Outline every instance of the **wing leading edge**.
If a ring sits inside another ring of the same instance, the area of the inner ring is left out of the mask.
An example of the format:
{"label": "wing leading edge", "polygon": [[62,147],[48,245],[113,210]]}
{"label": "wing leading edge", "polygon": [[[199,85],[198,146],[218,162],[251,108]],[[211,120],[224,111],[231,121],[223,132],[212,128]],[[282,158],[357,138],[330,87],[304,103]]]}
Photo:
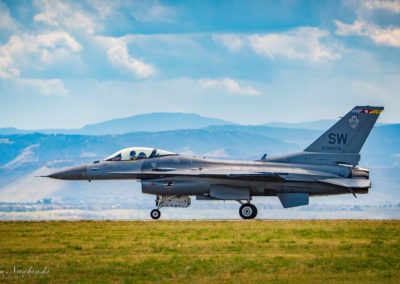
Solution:
{"label": "wing leading edge", "polygon": [[136,175],[140,179],[148,179],[160,177],[187,177],[210,178],[236,179],[245,180],[258,180],[268,180],[285,181],[285,177],[287,173],[264,172],[248,171],[240,171],[218,170],[204,170],[174,171],[173,170],[167,171],[162,171],[158,170],[156,171],[140,172],[122,171],[108,172],[109,174],[124,175]]}

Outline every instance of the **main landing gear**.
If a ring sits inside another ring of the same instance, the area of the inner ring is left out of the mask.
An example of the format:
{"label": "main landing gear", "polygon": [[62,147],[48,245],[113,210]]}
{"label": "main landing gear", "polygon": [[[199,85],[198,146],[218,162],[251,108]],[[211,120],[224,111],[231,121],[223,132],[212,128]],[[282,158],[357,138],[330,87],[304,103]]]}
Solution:
{"label": "main landing gear", "polygon": [[243,203],[245,204],[242,204],[239,210],[239,212],[240,216],[244,219],[253,219],[256,217],[257,213],[257,208],[253,204],[247,203]]}

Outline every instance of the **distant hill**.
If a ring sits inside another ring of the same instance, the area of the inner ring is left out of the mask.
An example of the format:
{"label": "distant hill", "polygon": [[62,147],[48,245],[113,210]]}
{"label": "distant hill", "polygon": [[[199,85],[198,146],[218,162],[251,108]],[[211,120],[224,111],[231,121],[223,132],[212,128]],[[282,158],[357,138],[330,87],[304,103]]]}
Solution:
{"label": "distant hill", "polygon": [[379,126],[373,128],[370,135],[366,141],[361,151],[362,160],[368,164],[377,165],[400,165],[400,124],[390,124],[388,125]]}
{"label": "distant hill", "polygon": [[[320,120],[305,122],[286,123],[282,122],[272,122],[261,125],[241,125],[221,119],[206,117],[200,115],[187,113],[171,113],[161,112],[159,113],[153,113],[130,116],[125,118],[115,119],[87,125],[79,129],[52,129],[24,130],[18,129],[14,127],[0,128],[0,135],[25,134],[39,133],[46,134],[85,135],[96,135],[119,134],[138,132],[154,132],[187,129],[199,129],[216,126],[218,130],[221,126],[228,126],[227,129],[253,132],[259,130],[271,132],[276,132],[277,128],[279,133],[283,129],[303,129],[323,131],[329,128],[337,121],[333,120]],[[376,126],[382,126],[387,124],[377,123]]]}
{"label": "distant hill", "polygon": [[25,130],[20,130],[16,128],[12,127],[9,127],[5,128],[0,128],[0,135],[6,135],[17,134],[30,133],[28,132],[23,131]]}
{"label": "distant hill", "polygon": [[231,122],[214,118],[204,117],[196,114],[178,113],[151,113],[147,114],[137,115],[125,118],[111,120],[94,124],[87,125],[80,129],[79,128],[80,134],[98,135],[101,134],[117,134],[133,132],[154,132],[170,130],[187,129],[198,129],[213,125],[219,125],[234,124]]}
{"label": "distant hill", "polygon": [[264,124],[265,126],[281,128],[297,128],[302,129],[321,130],[325,130],[332,126],[336,121],[337,120],[330,120],[326,119],[324,120],[320,120],[304,122],[296,122],[292,123],[278,122],[272,122]]}
{"label": "distant hill", "polygon": [[29,130],[20,130],[12,127],[6,128],[0,128],[0,135],[21,134],[37,133],[50,134],[67,134],[90,135],[123,134],[123,133],[140,132],[153,132],[183,129],[198,129],[213,125],[229,125],[235,123],[219,119],[206,117],[195,114],[179,113],[150,113],[148,114],[144,114],[132,116],[124,118],[110,120],[93,124],[87,125],[79,129],[51,129]]}

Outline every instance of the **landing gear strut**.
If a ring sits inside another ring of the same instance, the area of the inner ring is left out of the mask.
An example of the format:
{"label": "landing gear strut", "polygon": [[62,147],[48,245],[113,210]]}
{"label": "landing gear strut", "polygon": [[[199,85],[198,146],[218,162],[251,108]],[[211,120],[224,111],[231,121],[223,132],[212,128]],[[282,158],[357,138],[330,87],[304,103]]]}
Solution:
{"label": "landing gear strut", "polygon": [[239,210],[239,212],[240,216],[244,219],[252,219],[256,217],[257,213],[257,209],[255,205],[248,203],[244,203],[246,204],[242,204]]}
{"label": "landing gear strut", "polygon": [[161,215],[161,213],[159,209],[160,208],[162,207],[160,203],[160,201],[162,197],[163,196],[157,195],[156,198],[155,203],[157,208],[152,210],[150,213],[151,218],[155,220],[159,219]]}

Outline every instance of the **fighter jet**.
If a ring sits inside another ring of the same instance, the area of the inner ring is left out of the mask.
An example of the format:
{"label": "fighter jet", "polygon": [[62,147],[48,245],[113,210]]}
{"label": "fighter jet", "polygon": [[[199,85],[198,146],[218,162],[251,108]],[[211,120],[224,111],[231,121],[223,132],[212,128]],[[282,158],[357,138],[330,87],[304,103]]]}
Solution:
{"label": "fighter jet", "polygon": [[156,208],[151,211],[150,215],[154,220],[161,217],[161,207],[188,207],[191,203],[191,196],[196,196],[197,200],[232,200],[240,202],[239,215],[244,219],[254,219],[257,214],[257,209],[251,202],[254,196],[277,196],[284,208],[308,205],[310,196],[322,196],[344,194],[367,194],[371,185],[369,178],[369,170],[357,166],[360,160],[360,151],[383,108],[384,107],[356,106],[303,151],[286,155],[269,157],[265,155],[258,161],[228,161],[185,156],[171,152],[153,148],[137,147],[126,148],[115,153],[101,161],[97,161],[92,164],[67,169],[48,175],[49,178],[68,180],[104,180],[133,179],[141,182],[142,193],[156,195]]}

